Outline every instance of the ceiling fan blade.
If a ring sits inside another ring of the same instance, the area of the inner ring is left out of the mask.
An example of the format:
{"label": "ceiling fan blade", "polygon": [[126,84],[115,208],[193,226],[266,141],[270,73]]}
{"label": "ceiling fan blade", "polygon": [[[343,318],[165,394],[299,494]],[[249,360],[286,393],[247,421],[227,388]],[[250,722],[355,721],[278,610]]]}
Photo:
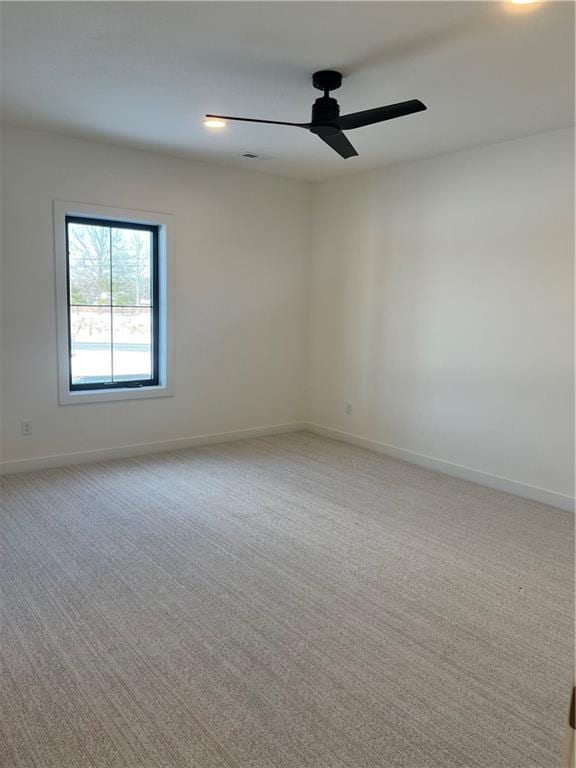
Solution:
{"label": "ceiling fan blade", "polygon": [[320,132],[316,132],[318,136],[341,156],[345,159],[358,155],[359,154],[344,134],[341,132],[324,134]]}
{"label": "ceiling fan blade", "polygon": [[210,114],[205,114],[205,118],[214,118],[224,120],[248,122],[266,124],[271,124],[307,128],[309,127],[310,123],[297,123],[268,120],[255,119],[239,117]]}
{"label": "ceiling fan blade", "polygon": [[373,124],[411,114],[426,110],[427,108],[420,100],[410,100],[407,101],[341,116],[338,120],[337,123],[342,130],[348,130]]}

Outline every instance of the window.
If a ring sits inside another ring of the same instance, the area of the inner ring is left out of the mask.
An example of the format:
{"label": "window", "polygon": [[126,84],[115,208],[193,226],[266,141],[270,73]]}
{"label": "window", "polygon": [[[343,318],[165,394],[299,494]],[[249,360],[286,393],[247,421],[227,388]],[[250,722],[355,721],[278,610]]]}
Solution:
{"label": "window", "polygon": [[159,342],[158,315],[158,226],[66,216],[68,291],[68,312],[70,355],[70,391],[149,386],[158,385]]}
{"label": "window", "polygon": [[168,324],[167,241],[169,217],[76,204],[55,203],[57,288],[59,339],[60,400],[62,404],[170,394],[168,387]]}

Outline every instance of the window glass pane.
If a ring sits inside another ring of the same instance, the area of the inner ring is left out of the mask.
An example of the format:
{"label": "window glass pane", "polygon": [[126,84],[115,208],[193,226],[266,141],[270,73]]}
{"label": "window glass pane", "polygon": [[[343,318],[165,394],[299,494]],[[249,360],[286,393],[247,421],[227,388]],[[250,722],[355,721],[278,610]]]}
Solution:
{"label": "window glass pane", "polygon": [[153,376],[152,333],[152,312],[151,308],[113,307],[113,369],[115,382],[132,380],[149,379]]}
{"label": "window glass pane", "polygon": [[70,301],[71,305],[103,305],[110,304],[110,227],[68,222],[68,229],[69,269]]}
{"label": "window glass pane", "polygon": [[112,270],[113,302],[114,306],[151,306],[152,249],[152,236],[151,231],[114,228],[112,232]]}
{"label": "window glass pane", "polygon": [[112,382],[111,338],[111,311],[109,307],[70,307],[71,344],[71,366],[72,384]]}

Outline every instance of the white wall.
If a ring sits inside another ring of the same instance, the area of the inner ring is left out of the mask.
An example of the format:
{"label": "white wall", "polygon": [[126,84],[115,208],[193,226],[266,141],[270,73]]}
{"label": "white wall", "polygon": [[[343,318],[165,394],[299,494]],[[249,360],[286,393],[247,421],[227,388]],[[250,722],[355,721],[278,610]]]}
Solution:
{"label": "white wall", "polygon": [[[309,420],[327,427],[564,495],[573,496],[573,157],[571,131],[562,130],[319,184],[316,191],[315,230],[311,293]],[[345,415],[346,402],[352,403],[352,415]]]}
{"label": "white wall", "polygon": [[[26,459],[266,426],[300,421],[303,416],[305,366],[306,277],[310,230],[310,184],[255,172],[236,170],[46,133],[5,127],[3,133],[4,243],[2,350],[2,460],[7,463]],[[57,394],[52,199],[69,200],[174,214],[175,242],[175,394],[173,398],[59,407]],[[32,419],[33,436],[20,437],[20,419]]]}
{"label": "white wall", "polygon": [[[573,493],[573,284],[573,151],[570,131],[558,131],[318,184],[310,184],[40,132],[5,127],[3,134],[4,228],[2,355],[2,459],[7,469],[24,468],[28,459],[307,421],[366,440],[404,456],[452,471],[455,465],[470,467],[482,483],[502,476],[516,482],[503,486],[531,496],[563,505]],[[51,206],[54,198],[171,213],[175,223],[175,394],[174,398],[76,406],[58,406]],[[33,436],[20,437],[20,419],[32,419]]]}

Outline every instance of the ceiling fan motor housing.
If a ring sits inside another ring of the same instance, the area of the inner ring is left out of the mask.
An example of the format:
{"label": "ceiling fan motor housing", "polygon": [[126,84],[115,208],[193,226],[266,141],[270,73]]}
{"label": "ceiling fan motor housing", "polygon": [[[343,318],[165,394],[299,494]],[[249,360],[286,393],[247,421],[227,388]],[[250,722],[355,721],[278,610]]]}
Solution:
{"label": "ceiling fan motor housing", "polygon": [[316,133],[315,127],[322,127],[323,132],[326,133],[328,128],[333,127],[336,134],[340,129],[336,123],[340,114],[338,102],[334,99],[327,96],[317,98],[312,107],[312,116],[310,128],[311,132]]}

